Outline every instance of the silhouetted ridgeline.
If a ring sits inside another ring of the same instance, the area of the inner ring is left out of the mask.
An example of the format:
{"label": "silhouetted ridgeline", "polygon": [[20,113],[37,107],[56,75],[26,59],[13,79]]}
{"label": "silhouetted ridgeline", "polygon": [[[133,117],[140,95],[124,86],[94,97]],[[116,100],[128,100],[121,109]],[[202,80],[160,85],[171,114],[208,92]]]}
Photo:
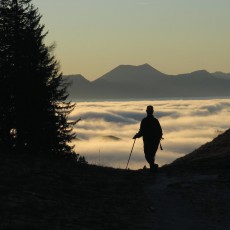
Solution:
{"label": "silhouetted ridgeline", "polygon": [[164,168],[167,169],[171,169],[188,172],[192,172],[213,173],[213,172],[220,173],[230,173],[230,129],[225,132],[217,137],[212,141],[203,145],[199,148],[195,150],[191,153],[183,157],[176,160],[171,164]]}
{"label": "silhouetted ridgeline", "polygon": [[230,97],[230,75],[218,72],[212,74],[204,70],[196,71],[191,73],[176,75],[168,75],[160,72],[147,64],[138,66],[121,65],[94,81],[90,82],[81,75],[64,76],[72,81],[72,85],[69,89],[70,97],[77,100],[86,99],[137,99],[156,98],[179,97]]}
{"label": "silhouetted ridgeline", "polygon": [[212,73],[212,75],[218,78],[227,79],[225,80],[230,80],[230,73],[225,73],[221,72],[217,71],[219,72]]}

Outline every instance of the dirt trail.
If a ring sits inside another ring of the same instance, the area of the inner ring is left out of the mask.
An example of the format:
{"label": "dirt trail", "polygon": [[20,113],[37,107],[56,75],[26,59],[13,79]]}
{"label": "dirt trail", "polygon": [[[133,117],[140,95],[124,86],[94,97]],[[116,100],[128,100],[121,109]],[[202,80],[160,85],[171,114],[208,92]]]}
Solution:
{"label": "dirt trail", "polygon": [[[208,187],[200,185],[206,185],[211,184],[216,181],[217,177],[215,176],[199,176],[195,175],[187,177],[169,177],[164,174],[158,174],[153,181],[152,185],[146,186],[145,191],[150,201],[149,209],[151,213],[150,217],[152,229],[157,230],[167,230],[171,229],[182,230],[210,230],[223,230],[230,229],[230,222],[228,217],[229,213],[229,207],[221,207],[222,210],[212,212],[208,209],[215,209],[214,205],[215,205],[216,191],[218,194],[218,187],[215,191],[211,191],[212,195],[206,198],[206,193],[209,192]],[[225,196],[229,195],[229,188]]]}

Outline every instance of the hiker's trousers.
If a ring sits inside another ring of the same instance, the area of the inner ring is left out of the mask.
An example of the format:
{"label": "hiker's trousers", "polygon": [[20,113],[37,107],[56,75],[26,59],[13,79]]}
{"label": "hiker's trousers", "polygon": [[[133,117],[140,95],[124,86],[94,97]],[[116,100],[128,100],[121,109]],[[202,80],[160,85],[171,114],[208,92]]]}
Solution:
{"label": "hiker's trousers", "polygon": [[160,141],[160,139],[153,140],[143,139],[144,146],[144,150],[145,156],[146,159],[149,164],[153,164],[155,161],[155,157]]}

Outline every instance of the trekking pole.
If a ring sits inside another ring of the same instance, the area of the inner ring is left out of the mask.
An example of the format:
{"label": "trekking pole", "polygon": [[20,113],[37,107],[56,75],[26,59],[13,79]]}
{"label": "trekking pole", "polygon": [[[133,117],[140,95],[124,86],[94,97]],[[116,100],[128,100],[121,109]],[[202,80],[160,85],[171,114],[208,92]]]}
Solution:
{"label": "trekking pole", "polygon": [[160,149],[163,150],[161,143],[160,141]]}
{"label": "trekking pole", "polygon": [[128,166],[131,156],[133,149],[136,141],[136,137],[134,140],[134,141],[131,151],[129,157],[126,167],[127,170]]}
{"label": "trekking pole", "polygon": [[[161,140],[160,142],[160,149],[163,150],[163,148],[161,144]],[[160,138],[163,140],[165,138]]]}

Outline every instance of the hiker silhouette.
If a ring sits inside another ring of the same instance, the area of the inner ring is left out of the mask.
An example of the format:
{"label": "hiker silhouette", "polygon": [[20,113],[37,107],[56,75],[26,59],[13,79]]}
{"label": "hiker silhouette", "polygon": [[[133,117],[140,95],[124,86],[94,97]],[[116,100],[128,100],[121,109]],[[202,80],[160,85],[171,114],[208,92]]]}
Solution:
{"label": "hiker silhouette", "polygon": [[134,135],[133,139],[143,137],[144,148],[144,152],[146,160],[149,163],[151,172],[156,170],[158,166],[155,162],[155,156],[162,137],[162,129],[160,124],[158,120],[153,116],[153,112],[154,112],[153,106],[149,105],[146,110],[147,115],[148,116],[141,120],[140,128],[139,132]]}

